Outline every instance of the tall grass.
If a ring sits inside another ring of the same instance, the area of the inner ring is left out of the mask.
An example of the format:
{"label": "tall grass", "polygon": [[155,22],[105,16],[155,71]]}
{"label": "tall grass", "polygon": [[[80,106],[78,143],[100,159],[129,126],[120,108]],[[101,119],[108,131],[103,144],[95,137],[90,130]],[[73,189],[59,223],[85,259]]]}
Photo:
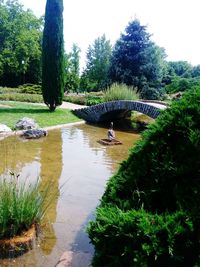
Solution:
{"label": "tall grass", "polygon": [[128,85],[122,84],[114,83],[110,88],[105,91],[104,100],[105,102],[119,100],[135,100],[139,99],[139,95],[137,94],[135,89],[131,87],[126,86]]}
{"label": "tall grass", "polygon": [[31,184],[27,182],[27,179],[23,182],[19,181],[19,177],[11,173],[11,177],[0,177],[0,239],[9,238],[19,235],[24,231],[29,229],[32,225],[40,222],[46,211],[48,207],[50,202],[47,198],[47,193],[49,189],[48,185],[44,191],[40,192],[39,187],[39,178],[35,183]]}

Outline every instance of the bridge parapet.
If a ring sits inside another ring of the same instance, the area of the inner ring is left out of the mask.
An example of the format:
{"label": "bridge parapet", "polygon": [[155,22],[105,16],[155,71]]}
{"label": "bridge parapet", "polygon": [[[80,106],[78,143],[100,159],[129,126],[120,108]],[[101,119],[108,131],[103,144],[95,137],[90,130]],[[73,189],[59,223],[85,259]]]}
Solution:
{"label": "bridge parapet", "polygon": [[113,119],[114,120],[117,116],[121,115],[122,116],[126,114],[130,111],[137,111],[146,115],[154,119],[160,114],[160,110],[164,108],[163,107],[159,107],[158,104],[152,103],[147,103],[139,101],[121,100],[117,100],[119,101],[112,101],[106,102],[92,106],[75,110],[73,112],[78,116],[86,121],[95,123],[99,122]]}

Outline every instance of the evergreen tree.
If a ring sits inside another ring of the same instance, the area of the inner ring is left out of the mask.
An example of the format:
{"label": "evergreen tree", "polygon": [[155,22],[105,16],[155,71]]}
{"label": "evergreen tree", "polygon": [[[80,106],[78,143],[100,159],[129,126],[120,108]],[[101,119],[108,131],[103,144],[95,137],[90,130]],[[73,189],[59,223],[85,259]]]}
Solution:
{"label": "evergreen tree", "polygon": [[63,95],[64,87],[64,52],[63,29],[63,15],[62,17],[63,9],[63,0],[47,0],[46,4],[45,19],[45,23],[43,35],[42,60],[42,85],[43,97],[45,104],[49,107],[50,111],[54,111],[58,105],[62,104]]}
{"label": "evergreen tree", "polygon": [[150,39],[150,34],[146,30],[146,26],[142,26],[138,20],[133,20],[135,21],[130,22],[126,29],[125,33],[121,35],[114,48],[112,56],[111,61],[110,75],[113,82],[119,82],[127,84],[127,85],[137,87],[140,92],[144,86],[159,87],[161,82],[163,67],[164,69],[164,60],[165,54],[163,49],[155,45]]}

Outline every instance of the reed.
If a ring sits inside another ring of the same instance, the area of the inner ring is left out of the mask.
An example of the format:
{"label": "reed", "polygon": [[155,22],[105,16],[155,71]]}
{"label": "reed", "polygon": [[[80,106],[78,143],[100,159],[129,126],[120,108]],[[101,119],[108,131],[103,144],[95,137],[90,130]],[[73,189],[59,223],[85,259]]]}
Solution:
{"label": "reed", "polygon": [[139,99],[139,95],[137,94],[135,89],[131,87],[126,86],[128,85],[122,84],[114,83],[110,88],[105,91],[104,100],[105,102],[109,101],[122,100],[135,100]]}
{"label": "reed", "polygon": [[40,192],[39,187],[40,183],[38,178],[35,183],[28,183],[28,180],[23,181],[19,181],[19,175],[12,174],[11,172],[10,177],[0,177],[0,239],[11,238],[17,235],[19,235],[24,231],[28,230],[32,225],[40,222],[44,215],[50,203],[47,197],[47,192],[50,190],[48,185],[45,190],[41,191]]}

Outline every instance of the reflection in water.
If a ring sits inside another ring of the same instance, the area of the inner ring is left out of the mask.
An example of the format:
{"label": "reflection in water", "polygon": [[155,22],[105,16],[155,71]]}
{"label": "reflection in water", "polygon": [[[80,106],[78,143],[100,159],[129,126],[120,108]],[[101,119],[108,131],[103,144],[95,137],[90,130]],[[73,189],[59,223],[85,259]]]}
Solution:
{"label": "reflection in water", "polygon": [[41,240],[40,246],[43,251],[46,255],[50,254],[56,242],[56,239],[52,225],[56,220],[56,208],[59,195],[60,194],[59,189],[59,181],[62,170],[62,144],[61,133],[59,129],[54,131],[50,132],[48,138],[45,138],[41,145],[41,171],[40,175],[41,179],[41,185],[40,183],[41,190],[45,188],[51,184],[50,191],[47,196],[53,200],[49,208],[48,213],[45,217],[43,221],[45,227],[43,227],[43,234],[45,238]]}
{"label": "reflection in water", "polygon": [[[51,193],[55,193],[57,197],[53,200],[51,208],[44,219],[44,230],[43,235],[37,242],[34,249],[18,258],[14,262],[7,260],[0,261],[0,266],[31,266],[35,267],[42,266],[52,267],[57,263],[63,252],[73,253],[73,258],[70,267],[87,267],[93,253],[93,247],[89,244],[89,240],[85,232],[85,228],[88,221],[94,215],[95,209],[105,189],[105,185],[108,178],[113,174],[120,162],[127,157],[129,149],[132,145],[139,137],[139,135],[129,132],[122,131],[115,129],[117,139],[122,141],[124,145],[118,146],[106,147],[97,143],[98,140],[105,137],[107,133],[107,127],[97,127],[90,125],[81,124],[64,128],[60,130],[50,131],[48,137],[38,140],[33,140],[23,141],[17,137],[9,137],[0,142],[0,147],[3,160],[0,164],[0,172],[4,173],[9,169],[19,173],[23,176],[30,174],[33,179],[40,175],[41,179],[41,190],[46,182],[52,181]],[[64,184],[61,195],[59,188]],[[81,263],[79,262],[81,256]]]}
{"label": "reflection in water", "polygon": [[[21,173],[22,168],[25,168],[27,164],[30,164],[38,161],[38,159],[40,151],[40,144],[43,140],[41,138],[40,142],[33,140],[29,141],[21,139],[19,136],[12,136],[10,137],[4,138],[0,143],[1,160],[0,161],[0,175],[5,174],[9,171],[12,171],[16,173],[16,174]],[[24,170],[23,174],[31,175],[32,171],[29,172],[31,173],[27,173]],[[29,168],[30,171],[30,169],[34,170],[35,166],[32,167],[34,168]]]}

